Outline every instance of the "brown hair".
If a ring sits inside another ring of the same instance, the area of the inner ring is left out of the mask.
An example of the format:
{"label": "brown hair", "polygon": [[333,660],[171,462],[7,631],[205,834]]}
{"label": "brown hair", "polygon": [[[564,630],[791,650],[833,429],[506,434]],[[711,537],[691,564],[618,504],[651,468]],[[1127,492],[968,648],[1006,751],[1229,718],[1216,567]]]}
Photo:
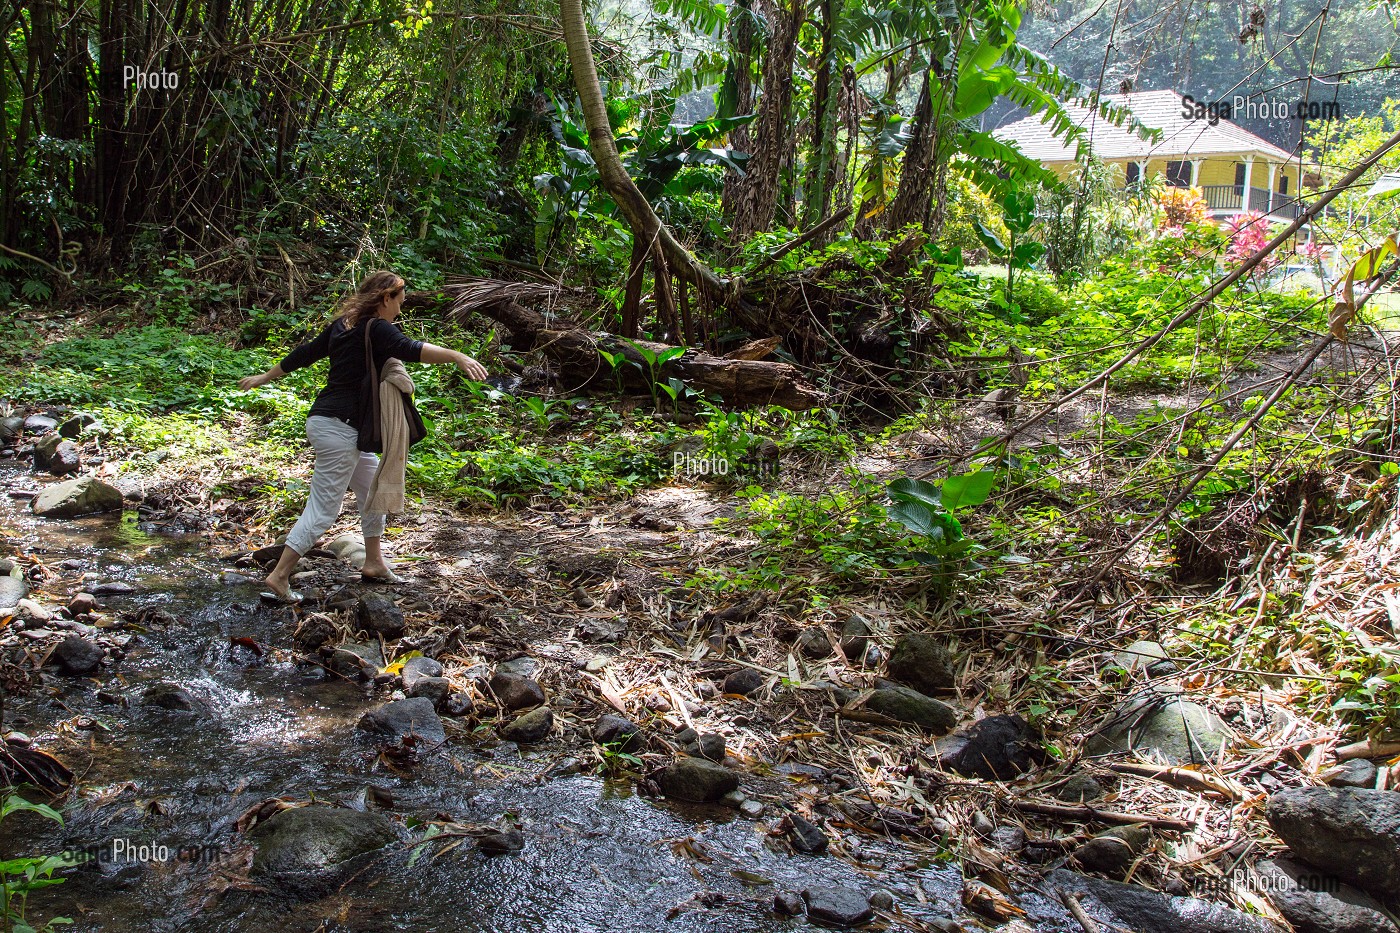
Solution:
{"label": "brown hair", "polygon": [[356,292],[351,295],[341,304],[339,316],[343,319],[347,327],[353,328],[369,317],[374,316],[383,300],[401,290],[407,283],[397,274],[384,270],[380,270],[371,273],[361,282]]}

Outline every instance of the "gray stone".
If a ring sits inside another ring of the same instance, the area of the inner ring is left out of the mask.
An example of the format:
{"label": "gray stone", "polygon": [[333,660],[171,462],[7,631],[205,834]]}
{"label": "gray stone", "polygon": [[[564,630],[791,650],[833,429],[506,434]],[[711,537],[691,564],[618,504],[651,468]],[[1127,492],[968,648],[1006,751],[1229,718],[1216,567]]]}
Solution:
{"label": "gray stone", "polygon": [[404,614],[390,597],[382,593],[370,592],[360,596],[357,606],[357,619],[361,632],[379,634],[391,638],[397,637],[403,633],[405,627]]}
{"label": "gray stone", "polygon": [[1140,933],[1282,933],[1276,925],[1266,920],[1216,903],[1189,897],[1168,895],[1138,886],[1086,876],[1058,868],[1046,877],[1046,885],[1053,891],[1067,891],[1076,894],[1087,914],[1102,924],[1111,924]]}
{"label": "gray stone", "polygon": [[1351,759],[1342,764],[1341,771],[1327,782],[1333,787],[1375,788],[1378,770],[1374,763],[1365,759]]}
{"label": "gray stone", "polygon": [[38,468],[57,475],[64,475],[77,472],[81,466],[81,452],[77,445],[55,433],[50,433],[39,440],[34,446],[34,460]]}
{"label": "gray stone", "polygon": [[1090,756],[1118,754],[1135,751],[1158,757],[1171,764],[1202,763],[1216,759],[1222,742],[1232,737],[1228,727],[1208,709],[1184,699],[1154,695],[1144,700],[1134,701],[1124,706],[1085,746]]}
{"label": "gray stone", "polygon": [[1121,879],[1138,856],[1151,840],[1150,830],[1141,826],[1129,825],[1112,828],[1089,839],[1074,851],[1074,858],[1083,868]]}
{"label": "gray stone", "polygon": [[1064,784],[1054,791],[1054,796],[1061,801],[1076,803],[1100,799],[1105,793],[1103,786],[1093,776],[1085,774],[1074,774]]}
{"label": "gray stone", "polygon": [[22,431],[25,423],[23,418],[18,416],[8,416],[0,419],[0,441],[8,442],[18,437]]}
{"label": "gray stone", "polygon": [[76,635],[70,635],[53,650],[49,657],[48,663],[57,665],[63,673],[72,676],[79,676],[89,674],[97,670],[105,655],[103,648],[93,642]]}
{"label": "gray stone", "polygon": [[327,660],[327,667],[335,673],[348,678],[370,678],[376,675],[383,666],[383,658],[378,644],[373,642],[344,642],[331,651]]}
{"label": "gray stone", "polygon": [[97,423],[96,418],[89,413],[76,413],[62,422],[57,429],[58,434],[66,438],[77,438],[84,428]]}
{"label": "gray stone", "polygon": [[692,740],[685,743],[683,747],[687,754],[704,758],[717,762],[722,762],[727,754],[727,746],[723,736],[712,733],[698,735]]}
{"label": "gray stone", "polygon": [[1400,890],[1400,793],[1370,789],[1318,787],[1287,788],[1270,796],[1264,814],[1274,830],[1302,861],[1364,890],[1386,898]]}
{"label": "gray stone", "polygon": [[915,633],[902,636],[894,645],[887,664],[888,678],[926,695],[951,689],[955,683],[955,672],[950,654],[933,636]]}
{"label": "gray stone", "polygon": [[83,477],[56,483],[45,487],[31,502],[31,509],[38,516],[51,518],[66,518],[111,511],[119,511],[123,504],[122,494],[118,489],[92,477]]}
{"label": "gray stone", "polygon": [[517,718],[501,729],[501,736],[506,740],[524,744],[538,743],[546,738],[552,730],[554,719],[552,711],[546,706],[539,706]]}
{"label": "gray stone", "polygon": [[809,628],[802,631],[794,644],[803,657],[813,660],[819,660],[829,657],[832,653],[832,646],[830,638],[824,630],[817,628]]}
{"label": "gray stone", "polygon": [[868,901],[873,908],[882,911],[889,911],[893,909],[895,905],[895,900],[892,892],[885,889],[877,889],[869,894]]}
{"label": "gray stone", "polygon": [[118,580],[98,583],[90,587],[90,592],[95,596],[116,596],[131,595],[138,592],[138,587],[130,583]]}
{"label": "gray stone", "polygon": [[1283,858],[1262,861],[1256,865],[1256,871],[1265,881],[1269,899],[1294,928],[1295,933],[1398,933],[1400,929],[1387,917],[1381,904],[1363,892],[1298,863]]}
{"label": "gray stone", "polygon": [[533,658],[527,656],[523,656],[499,663],[496,668],[497,672],[515,674],[528,678],[534,678],[539,669],[539,662]]}
{"label": "gray stone", "polygon": [[406,660],[401,669],[401,678],[405,691],[411,690],[416,680],[422,677],[441,677],[443,673],[443,667],[439,662],[431,658],[419,655]]}
{"label": "gray stone", "polygon": [[812,887],[802,891],[802,897],[806,905],[808,920],[830,926],[847,927],[864,925],[873,919],[873,911],[865,893],[855,887],[834,886],[830,887]]}
{"label": "gray stone", "polygon": [[22,424],[24,432],[28,434],[43,434],[54,431],[58,426],[57,420],[47,415],[35,413],[25,418]]}
{"label": "gray stone", "polygon": [[167,683],[160,683],[147,688],[141,697],[143,705],[176,712],[207,713],[208,709],[205,704],[186,689],[175,684]]}
{"label": "gray stone", "polygon": [[285,810],[258,824],[249,835],[258,844],[251,871],[256,875],[315,872],[331,869],[360,855],[381,849],[395,841],[396,835],[392,821],[380,813],[323,806],[311,806]]}
{"label": "gray stone", "polygon": [[780,916],[797,916],[803,913],[805,909],[805,904],[801,896],[795,892],[789,891],[781,891],[774,896],[773,911]]}
{"label": "gray stone", "polygon": [[716,802],[738,788],[739,778],[736,773],[707,759],[695,757],[686,757],[674,761],[657,774],[657,783],[663,794],[667,797],[690,802]]}
{"label": "gray stone", "polygon": [[422,698],[427,699],[434,704],[435,708],[442,706],[452,691],[452,685],[446,679],[439,677],[428,677],[424,676],[415,679],[412,687],[405,691],[410,698]]}
{"label": "gray stone", "polygon": [[1130,672],[1144,671],[1152,676],[1161,676],[1168,675],[1175,671],[1176,666],[1159,642],[1142,640],[1135,642],[1124,649],[1113,654],[1113,664]]}
{"label": "gray stone", "polygon": [[522,833],[516,828],[503,831],[490,833],[477,838],[478,848],[487,855],[500,855],[518,852],[524,848],[525,841]]}
{"label": "gray stone", "polygon": [[0,611],[18,607],[21,600],[24,600],[28,593],[28,586],[23,578],[9,575],[0,576]]}
{"label": "gray stone", "polygon": [[610,714],[601,716],[594,725],[593,734],[594,741],[601,745],[609,746],[618,752],[634,753],[640,750],[644,743],[640,727],[630,720],[620,716]]}
{"label": "gray stone", "polygon": [[858,614],[852,614],[843,624],[840,631],[840,644],[843,652],[848,660],[852,663],[860,663],[865,656],[869,641],[870,629],[865,619]]}
{"label": "gray stone", "polygon": [[751,668],[738,668],[728,674],[725,678],[721,689],[723,693],[749,696],[761,689],[766,681],[765,677],[757,671]]}
{"label": "gray stone", "polygon": [[828,848],[829,840],[825,833],[816,825],[797,813],[789,813],[785,819],[787,826],[787,834],[794,849],[802,853],[815,855],[824,853]]}
{"label": "gray stone", "polygon": [[958,712],[952,706],[922,694],[912,689],[895,684],[876,689],[865,702],[865,709],[918,727],[931,734],[940,735],[952,730],[958,721]]}
{"label": "gray stone", "polygon": [[1041,747],[1039,732],[1018,715],[1000,715],[985,718],[939,741],[936,746],[941,765],[964,775],[989,780],[1010,780],[1048,759]]}
{"label": "gray stone", "polygon": [[55,617],[55,611],[50,608],[29,599],[22,599],[17,602],[15,607],[20,613],[22,618],[39,624],[43,624],[52,621]]}
{"label": "gray stone", "polygon": [[93,594],[85,592],[78,592],[70,601],[67,608],[70,614],[76,618],[80,616],[95,612],[98,608],[98,603],[96,598]]}
{"label": "gray stone", "polygon": [[358,728],[370,732],[392,744],[402,744],[406,739],[415,741],[421,744],[436,745],[443,743],[446,738],[444,727],[430,700],[420,697],[391,702],[367,713],[359,720]]}
{"label": "gray stone", "polygon": [[443,701],[441,709],[444,714],[453,717],[459,717],[468,715],[474,711],[474,704],[470,696],[461,692],[453,692]]}
{"label": "gray stone", "polygon": [[521,709],[542,704],[546,699],[543,689],[536,681],[527,676],[498,670],[490,681],[490,689],[505,708],[511,710]]}

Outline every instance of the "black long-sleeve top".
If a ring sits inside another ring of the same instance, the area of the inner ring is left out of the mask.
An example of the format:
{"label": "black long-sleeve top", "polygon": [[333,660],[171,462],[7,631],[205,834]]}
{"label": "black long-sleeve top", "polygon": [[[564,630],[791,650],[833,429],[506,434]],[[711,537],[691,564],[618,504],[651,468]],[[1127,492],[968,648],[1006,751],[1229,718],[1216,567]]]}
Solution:
{"label": "black long-sleeve top", "polygon": [[[351,329],[342,318],[336,318],[316,338],[295,348],[280,363],[282,370],[288,373],[329,357],[330,363],[327,385],[318,395],[307,416],[319,415],[336,418],[358,427],[361,387],[366,373],[364,344],[366,323],[362,322]],[[423,342],[406,337],[396,324],[373,316],[369,319],[371,352],[377,371],[392,357],[406,362],[420,362]]]}

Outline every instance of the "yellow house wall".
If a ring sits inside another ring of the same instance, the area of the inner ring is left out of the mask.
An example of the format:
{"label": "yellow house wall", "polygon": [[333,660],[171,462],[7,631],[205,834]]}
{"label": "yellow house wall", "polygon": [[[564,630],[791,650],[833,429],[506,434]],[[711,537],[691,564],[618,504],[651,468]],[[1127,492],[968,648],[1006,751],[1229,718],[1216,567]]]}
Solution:
{"label": "yellow house wall", "polygon": [[[1236,164],[1244,161],[1242,157],[1230,156],[1202,158],[1198,179],[1198,185],[1234,185]],[[1289,178],[1288,191],[1289,196],[1296,196],[1298,189],[1298,164],[1294,163],[1275,163],[1274,190],[1279,190],[1280,179],[1285,175]],[[1268,187],[1268,162],[1256,156],[1250,180],[1252,187],[1263,189]],[[1045,165],[1062,180],[1067,179],[1077,165],[1073,162],[1058,162]],[[1166,174],[1168,160],[1153,158],[1147,162],[1147,177]],[[1118,167],[1120,183],[1126,178],[1127,159],[1107,160]]]}

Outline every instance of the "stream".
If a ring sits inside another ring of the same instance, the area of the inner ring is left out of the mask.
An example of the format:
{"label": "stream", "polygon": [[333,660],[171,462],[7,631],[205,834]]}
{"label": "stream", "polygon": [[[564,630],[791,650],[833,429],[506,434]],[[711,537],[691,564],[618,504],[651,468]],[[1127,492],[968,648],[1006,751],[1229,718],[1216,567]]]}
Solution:
{"label": "stream", "polygon": [[[134,513],[49,523],[32,517],[23,498],[6,498],[0,518],[14,553],[29,553],[60,574],[42,588],[51,605],[98,583],[129,583],[131,593],[101,597],[104,624],[132,634],[124,659],[87,678],[45,673],[44,684],[7,702],[6,723],[57,755],[77,774],[78,789],[60,800],[65,826],[20,813],[0,825],[0,856],[84,850],[98,856],[31,898],[31,919],[71,916],[74,930],[519,930],[599,931],[629,929],[756,931],[801,928],[806,920],[781,918],[772,911],[775,892],[834,885],[891,891],[900,910],[929,919],[955,913],[961,878],[955,867],[917,865],[895,847],[884,851],[885,870],[861,871],[834,856],[792,855],[764,842],[776,814],[751,822],[727,807],[684,807],[636,796],[629,785],[558,768],[557,754],[453,738],[442,749],[401,774],[383,766],[355,722],[379,701],[366,686],[324,678],[321,670],[291,660],[292,609],[260,603],[255,584],[224,585],[202,538],[152,535],[136,525]],[[247,878],[249,844],[234,824],[252,806],[273,797],[379,809],[394,818],[401,841],[368,858],[351,877],[319,890],[287,890],[268,877]],[[421,820],[497,823],[507,816],[526,838],[522,852],[489,857],[464,838],[412,846],[422,835]],[[140,695],[156,682],[177,685],[204,702],[203,712],[174,712],[142,704]],[[9,470],[14,488],[33,488],[29,476]]]}

